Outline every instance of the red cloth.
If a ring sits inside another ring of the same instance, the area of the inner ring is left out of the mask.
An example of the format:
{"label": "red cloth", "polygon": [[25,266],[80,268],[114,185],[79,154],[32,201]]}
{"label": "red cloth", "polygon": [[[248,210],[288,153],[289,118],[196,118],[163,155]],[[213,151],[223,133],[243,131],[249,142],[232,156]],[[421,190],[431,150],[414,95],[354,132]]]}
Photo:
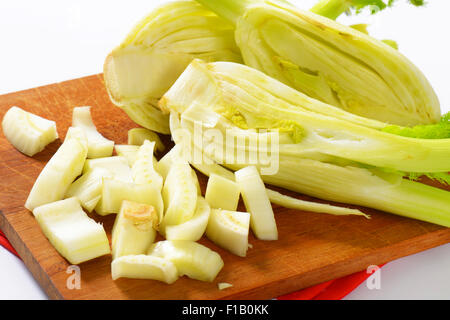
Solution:
{"label": "red cloth", "polygon": [[[292,293],[278,297],[279,300],[340,300],[352,291],[371,275],[365,271],[362,271],[339,279],[329,281]],[[1,230],[0,231],[0,244],[15,255],[20,258],[16,251],[11,245]]]}

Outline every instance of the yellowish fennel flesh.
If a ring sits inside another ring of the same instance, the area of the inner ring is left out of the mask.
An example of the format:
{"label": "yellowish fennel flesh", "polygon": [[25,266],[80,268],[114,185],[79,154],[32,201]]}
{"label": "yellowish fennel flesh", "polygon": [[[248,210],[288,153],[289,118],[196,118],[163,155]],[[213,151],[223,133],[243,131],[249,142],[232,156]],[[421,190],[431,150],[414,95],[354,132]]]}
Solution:
{"label": "yellowish fennel flesh", "polygon": [[112,178],[112,174],[108,170],[98,167],[97,167],[85,173],[79,178],[71,184],[65,196],[67,198],[74,197],[78,198],[83,208],[90,212],[93,210],[101,198],[103,182],[103,178]]}
{"label": "yellowish fennel flesh", "polygon": [[107,170],[110,172],[114,179],[124,182],[131,183],[133,182],[131,169],[128,163],[127,158],[120,156],[112,156],[114,157],[109,157],[94,159],[88,159],[85,163],[83,169],[83,173],[84,173],[95,168],[102,168]]}
{"label": "yellowish fennel flesh", "polygon": [[128,183],[114,179],[104,178],[103,180],[102,197],[95,209],[96,212],[101,215],[106,215],[115,213],[119,213],[122,205],[122,201],[126,200],[144,204],[151,205],[156,209],[160,222],[163,215],[164,205],[162,200],[160,191],[156,189],[154,185],[150,184],[142,184]]}
{"label": "yellowish fennel flesh", "polygon": [[136,161],[137,155],[139,148],[139,146],[135,145],[115,145],[115,150],[118,156],[121,156],[127,159],[127,160],[129,167],[132,167],[135,161]]}
{"label": "yellowish fennel flesh", "polygon": [[55,122],[48,120],[19,108],[20,107],[12,106],[5,114],[2,121],[2,126],[3,132],[6,138],[16,149],[30,157],[41,151],[50,143],[57,139],[58,135]]}
{"label": "yellowish fennel flesh", "polygon": [[248,212],[251,214],[250,227],[251,225],[252,230],[257,238],[263,240],[278,240],[278,233],[274,214],[263,182],[255,166],[249,166],[235,172],[236,180],[240,188],[241,194]]}
{"label": "yellowish fennel flesh", "polygon": [[321,213],[325,213],[333,215],[359,215],[370,219],[370,216],[364,213],[357,209],[353,209],[314,202],[297,199],[289,196],[284,195],[276,191],[267,188],[267,193],[269,198],[272,203],[288,208],[313,212]]}
{"label": "yellowish fennel flesh", "polygon": [[154,158],[153,154],[155,146],[155,142],[150,142],[149,140],[145,140],[143,144],[139,148],[136,159],[131,169],[133,180],[136,184],[154,184],[155,188],[162,191],[163,182],[163,178],[156,171],[154,167]]}
{"label": "yellowish fennel flesh", "polygon": [[179,146],[175,145],[172,149],[165,154],[158,162],[155,168],[159,174],[164,178],[162,179],[166,179],[167,176],[172,165],[172,164],[176,158],[180,157],[180,153],[181,151]]}
{"label": "yellowish fennel flesh", "polygon": [[69,134],[63,143],[42,170],[35,182],[25,203],[25,207],[31,211],[35,208],[39,206],[60,200],[62,200],[68,189],[74,180],[81,174],[87,154],[87,141],[80,129],[76,128],[72,128],[69,130],[78,134]]}
{"label": "yellowish fennel flesh", "polygon": [[130,32],[124,41],[109,54],[105,61],[104,68],[105,84],[112,102],[126,112],[133,121],[146,128],[165,134],[170,133],[168,119],[156,106],[159,99],[183,71],[192,59],[199,58],[208,61],[232,61],[241,62],[241,57],[234,41],[232,25],[193,1],[173,1],[156,8],[140,21]]}
{"label": "yellowish fennel flesh", "polygon": [[112,232],[112,254],[113,260],[121,256],[145,254],[155,239],[156,235],[156,229],[159,224],[159,218],[154,207],[150,205],[124,200],[119,213],[116,217]]}
{"label": "yellowish fennel flesh", "polygon": [[72,127],[80,127],[84,132],[86,136],[88,143],[88,153],[87,157],[91,159],[93,158],[110,157],[112,154],[114,146],[114,141],[107,139],[98,132],[96,127],[92,120],[91,113],[91,107],[87,106],[83,107],[77,107],[73,109]]}
{"label": "yellowish fennel flesh", "polygon": [[208,204],[205,199],[199,196],[197,200],[196,210],[193,216],[187,221],[183,223],[176,225],[165,225],[163,231],[162,229],[164,235],[167,240],[181,240],[198,241],[203,235],[206,229],[211,210]]}
{"label": "yellowish fennel flesh", "polygon": [[229,210],[212,209],[206,232],[207,237],[217,245],[225,249],[238,256],[245,257],[248,249],[248,237],[251,218],[249,212],[227,211]]}
{"label": "yellowish fennel flesh", "polygon": [[200,244],[192,241],[171,240],[164,240],[156,243],[152,245],[148,252],[149,255],[164,258],[174,263],[180,276],[185,275],[193,279],[203,281],[212,282],[225,264],[219,254]]}
{"label": "yellowish fennel flesh", "polygon": [[87,216],[85,212],[83,211],[77,198],[73,197],[68,199],[58,201],[41,206],[34,209],[33,213],[43,232],[58,252],[72,264],[78,264],[110,253],[109,242],[103,226]]}
{"label": "yellowish fennel flesh", "polygon": [[212,173],[209,177],[206,190],[205,197],[206,200],[212,208],[234,211],[236,210],[238,205],[240,193],[239,187],[237,183],[223,177]]}
{"label": "yellowish fennel flesh", "polygon": [[155,143],[156,150],[159,152],[163,152],[165,150],[165,146],[159,137],[158,134],[148,129],[144,128],[133,128],[128,131],[128,144],[131,145],[136,145],[141,146],[147,140],[148,140]]}
{"label": "yellowish fennel flesh", "polygon": [[224,282],[220,282],[219,284],[218,282],[218,288],[219,290],[223,290],[229,288],[233,286],[232,284]]}
{"label": "yellowish fennel flesh", "polygon": [[141,254],[142,255],[134,255],[122,256],[113,260],[111,267],[112,279],[116,280],[120,278],[145,279],[158,280],[170,284],[174,283],[178,278],[178,273],[176,267],[171,261],[158,257],[145,255]]}

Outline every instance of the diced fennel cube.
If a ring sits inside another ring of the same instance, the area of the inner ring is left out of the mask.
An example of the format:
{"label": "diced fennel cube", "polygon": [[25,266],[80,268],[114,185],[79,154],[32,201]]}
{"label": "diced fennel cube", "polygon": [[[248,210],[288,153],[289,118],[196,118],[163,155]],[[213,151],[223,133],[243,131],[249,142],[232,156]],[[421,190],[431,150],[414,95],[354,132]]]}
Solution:
{"label": "diced fennel cube", "polygon": [[154,168],[154,160],[153,151],[155,146],[155,142],[150,142],[149,140],[145,140],[143,144],[140,147],[138,151],[136,160],[132,167],[132,177],[135,183],[140,184],[154,184],[155,188],[162,191],[163,182],[163,178],[158,174]]}
{"label": "diced fennel cube", "polygon": [[121,156],[126,158],[130,167],[132,167],[135,161],[136,161],[137,155],[139,148],[139,146],[131,145],[115,145],[115,150],[118,156]]}
{"label": "diced fennel cube", "polygon": [[145,254],[155,239],[156,235],[156,229],[159,223],[159,218],[153,206],[145,204],[124,200],[119,213],[116,218],[112,231],[112,255],[113,259],[123,256]]}
{"label": "diced fennel cube", "polygon": [[251,215],[250,224],[252,230],[257,238],[263,240],[278,240],[278,233],[273,211],[267,194],[265,186],[255,166],[249,166],[235,172],[236,181],[239,185],[243,200],[248,211]]}
{"label": "diced fennel cube", "polygon": [[13,105],[5,114],[2,121],[2,126],[3,132],[7,140],[17,149],[21,152],[29,156],[32,156],[41,151],[50,143],[58,138],[58,135],[55,122],[42,118]]}
{"label": "diced fennel cube", "polygon": [[72,264],[78,264],[95,258],[110,253],[109,242],[104,229],[102,225],[89,218],[82,209],[77,198],[73,197],[68,199],[58,201],[35,208],[33,212],[43,232],[58,252]]}
{"label": "diced fennel cube", "polygon": [[178,278],[178,272],[175,266],[171,261],[159,257],[144,255],[127,255],[129,256],[124,256],[114,259],[111,265],[112,278],[115,280],[119,278],[148,279],[156,280],[171,284],[175,282]]}
{"label": "diced fennel cube", "polygon": [[[87,153],[87,142],[82,132],[78,132],[78,134],[71,134],[73,137],[68,137],[49,161],[42,170],[34,184],[26,201],[25,206],[27,209],[32,210],[36,207],[62,199],[75,178],[81,174]],[[74,128],[70,128],[73,133],[81,129]]]}
{"label": "diced fennel cube", "polygon": [[158,134],[148,129],[144,128],[134,128],[128,131],[128,144],[131,145],[136,145],[140,146],[143,145],[146,140],[148,140],[155,143],[156,150],[159,152],[163,152],[165,150],[165,146],[159,137]]}
{"label": "diced fennel cube", "polygon": [[140,184],[128,183],[113,179],[105,178],[103,180],[102,197],[95,209],[96,212],[101,215],[106,215],[114,213],[119,213],[123,200],[133,201],[139,203],[151,205],[155,208],[161,222],[164,206],[160,191],[150,184]]}
{"label": "diced fennel cube", "polygon": [[112,174],[107,170],[100,167],[96,167],[89,171],[84,174],[74,182],[71,185],[66,193],[66,197],[77,197],[81,203],[84,209],[86,209],[89,213],[93,210],[101,198],[103,182],[103,178],[112,178]]}
{"label": "diced fennel cube", "polygon": [[112,174],[114,179],[125,182],[129,182],[129,183],[133,182],[131,171],[126,158],[119,156],[112,156],[114,157],[109,157],[94,159],[87,159],[84,165],[83,172],[84,173],[97,167],[103,168],[107,170]]}
{"label": "diced fennel cube", "polygon": [[240,193],[239,187],[237,183],[223,177],[215,174],[211,174],[208,180],[205,196],[206,200],[212,208],[222,209],[226,210],[235,211],[238,205]]}
{"label": "diced fennel cube", "polygon": [[73,109],[72,126],[81,128],[84,132],[87,138],[88,144],[88,153],[87,157],[91,158],[110,157],[112,154],[114,145],[114,141],[107,139],[98,132],[96,127],[93,122],[90,111],[91,107],[86,106],[84,107],[77,107]]}
{"label": "diced fennel cube", "polygon": [[165,230],[162,230],[167,240],[183,240],[198,241],[203,235],[206,229],[211,210],[208,204],[205,199],[199,196],[197,200],[197,204],[195,212],[192,218],[185,222],[177,225],[165,225]]}
{"label": "diced fennel cube", "polygon": [[174,263],[180,276],[185,275],[193,279],[204,281],[212,282],[220,271],[224,264],[222,259],[219,254],[204,246],[198,243],[192,241],[167,240],[154,243],[149,250],[148,255],[160,257],[169,260]]}
{"label": "diced fennel cube", "polygon": [[206,231],[207,237],[217,245],[241,257],[245,257],[248,249],[248,238],[250,222],[250,214],[246,212],[229,211],[225,210],[212,209]]}
{"label": "diced fennel cube", "polygon": [[186,162],[182,163],[177,161],[171,166],[163,187],[163,195],[164,203],[167,209],[164,217],[163,224],[174,225],[188,221],[194,215],[197,202],[198,192],[192,173],[193,169]]}

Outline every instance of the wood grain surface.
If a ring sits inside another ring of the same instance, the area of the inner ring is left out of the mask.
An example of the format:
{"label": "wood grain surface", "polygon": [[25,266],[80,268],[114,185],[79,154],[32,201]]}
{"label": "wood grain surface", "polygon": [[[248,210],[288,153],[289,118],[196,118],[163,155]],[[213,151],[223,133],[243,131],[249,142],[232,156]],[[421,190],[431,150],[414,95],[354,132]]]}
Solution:
{"label": "wood grain surface", "polygon": [[[71,122],[72,107],[92,105],[92,116],[97,127],[103,135],[119,144],[127,142],[127,130],[137,126],[119,109],[113,106],[106,93],[101,74],[0,96],[0,119],[11,106],[16,105],[41,116],[56,121],[60,139],[32,158],[23,155],[7,142],[4,135],[0,133],[0,226],[31,272],[51,299],[269,299],[316,284],[366,269],[369,265],[376,265],[446,243],[450,242],[450,229],[439,226],[396,216],[365,208],[360,209],[373,217],[369,220],[355,215],[343,217],[297,211],[274,206],[279,233],[279,241],[258,241],[251,234],[249,241],[253,246],[246,258],[237,257],[217,247],[205,238],[200,241],[220,254],[226,264],[212,284],[182,277],[173,286],[150,280],[119,279],[113,282],[110,271],[111,256],[104,256],[79,265],[81,272],[81,289],[68,289],[67,281],[71,274],[66,273],[69,263],[57,253],[47,240],[30,212],[24,208],[24,203],[35,180],[44,166],[60,145]],[[103,223],[109,237],[115,215],[101,217],[93,213],[91,217]],[[216,288],[219,282],[230,282],[234,286],[223,291]],[[200,181],[204,192],[207,178],[199,174]],[[283,191],[302,199],[312,200],[308,197]],[[245,210],[241,202],[239,210]]]}

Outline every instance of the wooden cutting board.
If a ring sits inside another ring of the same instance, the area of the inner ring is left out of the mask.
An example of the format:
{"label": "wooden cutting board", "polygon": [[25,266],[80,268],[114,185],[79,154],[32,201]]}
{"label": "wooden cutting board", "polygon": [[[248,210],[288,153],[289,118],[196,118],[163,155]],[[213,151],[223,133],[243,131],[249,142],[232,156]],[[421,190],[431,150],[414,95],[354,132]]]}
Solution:
{"label": "wooden cutting board", "polygon": [[[313,285],[366,269],[371,265],[377,265],[449,242],[450,238],[450,229],[427,223],[400,217],[365,208],[360,209],[373,217],[369,220],[355,215],[342,217],[297,211],[274,206],[279,233],[279,241],[258,241],[251,234],[249,242],[253,245],[246,258],[237,257],[219,248],[206,239],[200,241],[220,254],[226,264],[213,283],[206,283],[182,277],[173,286],[150,280],[121,279],[112,281],[110,271],[111,256],[104,256],[79,265],[81,273],[81,289],[68,289],[67,282],[72,273],[67,273],[69,263],[59,255],[46,239],[32,215],[23,205],[34,182],[41,170],[60,145],[71,122],[72,107],[90,105],[95,124],[103,135],[119,144],[127,143],[127,130],[136,126],[121,110],[113,106],[106,93],[101,74],[0,96],[0,119],[11,106],[16,105],[41,116],[56,121],[60,139],[32,158],[23,155],[7,142],[3,134],[0,135],[0,226],[31,272],[51,299],[269,299]],[[102,222],[109,236],[116,215],[101,217],[93,213],[91,217]],[[230,282],[234,286],[221,291],[216,287],[219,282]],[[198,174],[204,192],[207,177]],[[299,198],[310,200],[313,198],[286,192]],[[240,211],[245,209],[240,202]]]}

